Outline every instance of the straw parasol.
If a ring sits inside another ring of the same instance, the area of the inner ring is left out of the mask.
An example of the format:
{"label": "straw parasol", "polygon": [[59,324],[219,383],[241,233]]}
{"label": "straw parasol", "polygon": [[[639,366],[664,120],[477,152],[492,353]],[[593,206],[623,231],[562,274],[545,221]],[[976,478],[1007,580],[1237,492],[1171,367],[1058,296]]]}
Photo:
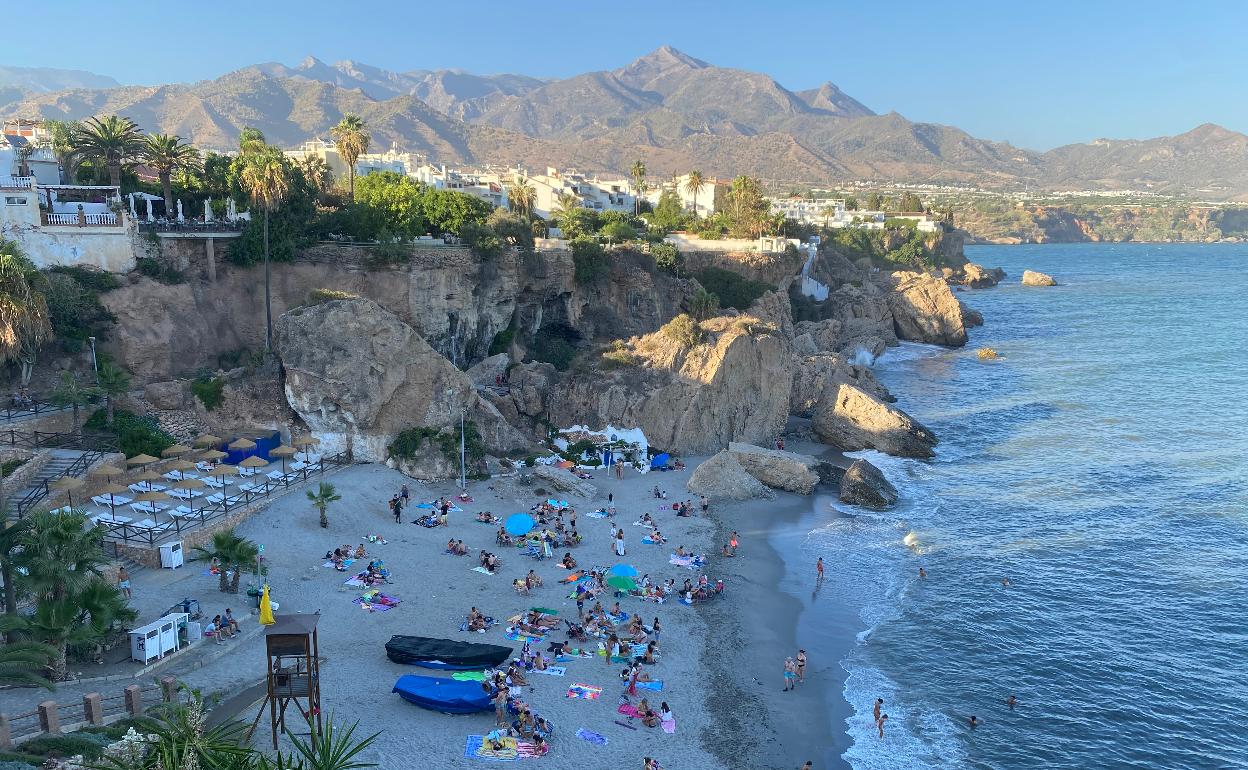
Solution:
{"label": "straw parasol", "polygon": [[196,447],[213,447],[219,444],[224,440],[219,437],[211,434],[204,433],[200,435],[194,440],[193,445]]}
{"label": "straw parasol", "polygon": [[[202,488],[206,486],[204,482],[197,478],[186,478],[173,484],[174,488],[190,490]],[[194,513],[194,497],[192,496],[189,501],[191,512]]]}
{"label": "straw parasol", "polygon": [[197,469],[197,466],[193,463],[187,460],[179,459],[169,464],[170,470],[178,472],[181,479],[187,478],[186,473]]}
{"label": "straw parasol", "polygon": [[286,468],[285,463],[288,458],[293,456],[296,452],[295,447],[283,445],[269,451],[269,457],[276,457],[281,460],[283,474]]}
{"label": "straw parasol", "polygon": [[127,459],[127,466],[143,466],[158,462],[159,458],[154,457],[146,454],[140,454]]}
{"label": "straw parasol", "polygon": [[307,435],[292,440],[291,445],[303,450],[305,457],[305,461],[309,459],[311,446],[320,445],[320,440],[311,435]]}
{"label": "straw parasol", "polygon": [[256,443],[249,439],[240,437],[228,444],[228,448],[232,450],[246,450],[256,448]]}
{"label": "straw parasol", "polygon": [[151,482],[159,480],[163,478],[162,476],[154,471],[145,471],[138,474],[134,477],[136,481],[147,481],[148,490],[151,491],[152,487]]}
{"label": "straw parasol", "polygon": [[179,443],[163,449],[160,456],[167,458],[180,456],[191,451],[191,448]]}
{"label": "straw parasol", "polygon": [[72,490],[80,488],[86,483],[82,479],[71,476],[61,476],[48,484],[49,490],[61,490],[66,491],[70,507],[73,509]]}
{"label": "straw parasol", "polygon": [[157,491],[153,490],[136,495],[135,502],[147,502],[153,504],[152,516],[154,522],[156,513],[154,504],[158,502],[170,499],[169,495],[162,491]]}
{"label": "straw parasol", "polygon": [[223,480],[226,475],[237,475],[239,472],[237,467],[232,465],[222,463],[217,465],[212,472],[212,475],[217,476],[221,476]]}
{"label": "straw parasol", "polygon": [[111,477],[121,475],[125,473],[125,471],[112,465],[108,465],[106,464],[98,467],[91,472],[91,475],[104,476],[111,482]]}
{"label": "straw parasol", "polygon": [[100,495],[108,495],[111,512],[115,515],[115,510],[116,504],[114,495],[123,494],[129,490],[124,485],[110,483],[100,490]]}

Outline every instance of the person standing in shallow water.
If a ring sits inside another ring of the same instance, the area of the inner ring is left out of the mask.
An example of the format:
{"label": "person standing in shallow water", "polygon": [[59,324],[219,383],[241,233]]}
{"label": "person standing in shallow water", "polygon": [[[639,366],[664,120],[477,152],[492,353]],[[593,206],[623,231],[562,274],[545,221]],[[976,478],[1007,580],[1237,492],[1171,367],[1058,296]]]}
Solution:
{"label": "person standing in shallow water", "polygon": [[817,574],[817,583],[822,583],[824,576],[824,566],[823,562],[822,557],[818,557],[816,566]]}
{"label": "person standing in shallow water", "polygon": [[888,718],[888,714],[882,714],[877,722],[878,733],[880,739],[884,739],[884,727],[885,723]]}

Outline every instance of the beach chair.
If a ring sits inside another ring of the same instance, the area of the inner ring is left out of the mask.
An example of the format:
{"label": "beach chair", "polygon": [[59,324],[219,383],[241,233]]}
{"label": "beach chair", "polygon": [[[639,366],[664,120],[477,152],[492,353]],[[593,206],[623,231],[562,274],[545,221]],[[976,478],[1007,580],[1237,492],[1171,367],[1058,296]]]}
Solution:
{"label": "beach chair", "polygon": [[221,493],[210,494],[206,499],[206,501],[211,504],[215,505],[223,503],[225,500],[225,495]]}
{"label": "beach chair", "polygon": [[256,475],[256,469],[243,466],[238,466],[238,472],[239,476],[246,477],[250,477]]}

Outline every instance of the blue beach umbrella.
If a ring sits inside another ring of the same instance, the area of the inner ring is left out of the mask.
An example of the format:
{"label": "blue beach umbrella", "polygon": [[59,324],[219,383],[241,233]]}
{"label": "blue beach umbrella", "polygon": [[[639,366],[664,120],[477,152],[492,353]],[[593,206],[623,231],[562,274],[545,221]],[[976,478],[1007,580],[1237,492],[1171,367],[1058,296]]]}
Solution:
{"label": "blue beach umbrella", "polygon": [[609,574],[625,577],[635,577],[639,574],[636,568],[627,564],[618,564],[609,569]]}
{"label": "blue beach umbrella", "polygon": [[516,536],[523,536],[530,532],[534,527],[535,521],[529,514],[523,513],[518,513],[510,516],[506,519],[505,526],[505,530],[509,535]]}

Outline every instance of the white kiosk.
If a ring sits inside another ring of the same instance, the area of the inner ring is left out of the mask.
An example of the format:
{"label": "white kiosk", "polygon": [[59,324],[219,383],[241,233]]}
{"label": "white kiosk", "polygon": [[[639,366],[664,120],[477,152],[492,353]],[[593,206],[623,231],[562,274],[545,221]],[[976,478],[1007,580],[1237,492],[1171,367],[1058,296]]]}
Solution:
{"label": "white kiosk", "polygon": [[150,624],[129,631],[132,659],[145,665],[153,660],[162,658],[167,654],[178,650],[181,646],[180,631],[189,625],[189,613],[171,613]]}

